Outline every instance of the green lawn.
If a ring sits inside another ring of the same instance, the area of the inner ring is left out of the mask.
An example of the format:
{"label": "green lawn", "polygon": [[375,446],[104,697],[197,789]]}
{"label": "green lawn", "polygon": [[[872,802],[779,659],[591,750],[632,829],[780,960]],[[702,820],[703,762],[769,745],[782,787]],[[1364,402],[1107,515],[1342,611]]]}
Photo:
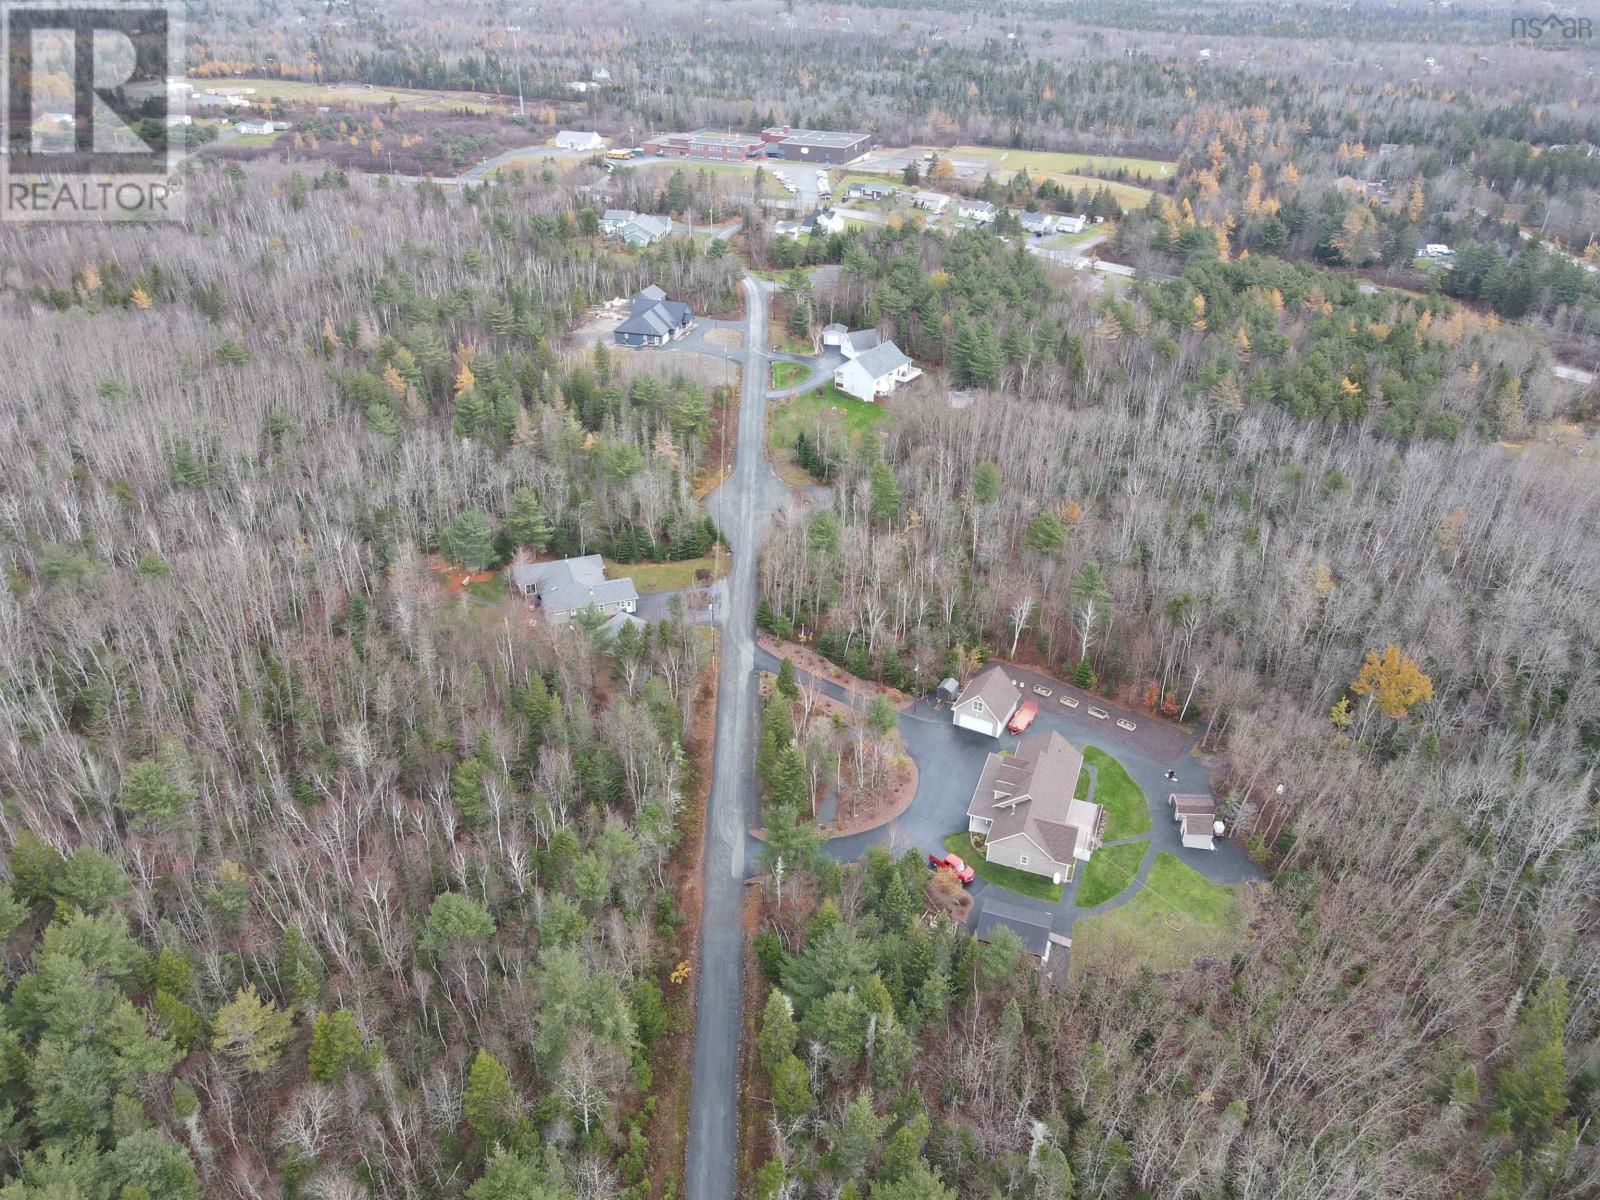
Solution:
{"label": "green lawn", "polygon": [[1098,778],[1093,800],[1106,809],[1106,823],[1102,835],[1105,841],[1119,840],[1146,832],[1152,827],[1146,795],[1119,761],[1100,748],[1088,745],[1084,750],[1084,761],[1096,768]]}
{"label": "green lawn", "polygon": [[773,387],[778,388],[785,388],[803,383],[810,376],[811,368],[804,364],[786,361],[773,362]]}
{"label": "green lawn", "polygon": [[217,143],[220,147],[237,148],[261,148],[270,146],[276,142],[282,134],[280,130],[269,134],[262,134],[240,135],[223,140]]}
{"label": "green lawn", "polygon": [[1092,908],[1118,895],[1131,884],[1149,844],[1148,839],[1135,842],[1104,846],[1095,851],[1084,868],[1075,905],[1080,908]]}
{"label": "green lawn", "polygon": [[487,580],[468,583],[465,590],[482,601],[497,602],[510,597],[509,579],[504,573],[496,573],[493,577]]}
{"label": "green lawn", "polygon": [[813,429],[819,420],[832,415],[839,418],[853,441],[874,428],[887,412],[882,405],[857,400],[841,392],[830,380],[820,390],[781,401],[769,410],[769,442],[776,451],[791,452],[801,431]]}
{"label": "green lawn", "polygon": [[725,553],[720,556],[710,555],[697,558],[657,563],[643,562],[625,564],[604,559],[607,578],[632,578],[636,588],[641,593],[666,591],[692,587],[696,582],[696,571],[703,570],[710,572],[713,578],[726,571],[730,557]]}
{"label": "green lawn", "polygon": [[1110,912],[1078,920],[1074,926],[1072,970],[1077,971],[1094,962],[1137,962],[1159,971],[1186,969],[1199,956],[1224,957],[1238,945],[1248,910],[1246,885],[1215,885],[1168,853],[1159,853],[1144,888],[1131,902]]}
{"label": "green lawn", "polygon": [[1041,244],[1046,247],[1056,249],[1065,249],[1088,240],[1110,234],[1115,227],[1110,223],[1099,225],[1089,225],[1078,233],[1072,234],[1064,233],[1051,235],[1041,239]]}
{"label": "green lawn", "polygon": [[973,868],[977,876],[1003,889],[1026,896],[1050,902],[1058,902],[1062,895],[1062,887],[1051,882],[1049,878],[1012,868],[987,862],[982,852],[973,848],[970,834],[964,831],[949,835],[942,843],[948,852],[957,854]]}
{"label": "green lawn", "polygon": [[774,324],[769,327],[769,339],[772,350],[789,353],[807,355],[812,354],[815,349],[811,342],[792,333],[787,327]]}
{"label": "green lawn", "polygon": [[996,168],[1012,171],[1025,168],[1033,175],[1107,175],[1126,169],[1132,176],[1158,180],[1172,178],[1176,165],[1173,161],[1078,153],[1022,150],[972,146],[958,146],[947,152],[952,159],[980,159],[994,164]]}

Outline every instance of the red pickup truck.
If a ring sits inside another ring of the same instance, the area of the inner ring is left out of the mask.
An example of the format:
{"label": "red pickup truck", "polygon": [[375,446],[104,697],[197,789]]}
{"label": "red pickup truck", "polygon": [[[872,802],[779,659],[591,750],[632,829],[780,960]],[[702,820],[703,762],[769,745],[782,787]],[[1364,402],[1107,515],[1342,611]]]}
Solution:
{"label": "red pickup truck", "polygon": [[963,859],[953,853],[942,855],[930,853],[928,859],[931,866],[936,869],[948,869],[954,872],[962,884],[970,884],[975,879],[975,873],[973,868],[965,863]]}
{"label": "red pickup truck", "polygon": [[1029,727],[1037,715],[1039,710],[1036,702],[1029,700],[1020,705],[1008,724],[1007,729],[1011,734],[1021,734]]}

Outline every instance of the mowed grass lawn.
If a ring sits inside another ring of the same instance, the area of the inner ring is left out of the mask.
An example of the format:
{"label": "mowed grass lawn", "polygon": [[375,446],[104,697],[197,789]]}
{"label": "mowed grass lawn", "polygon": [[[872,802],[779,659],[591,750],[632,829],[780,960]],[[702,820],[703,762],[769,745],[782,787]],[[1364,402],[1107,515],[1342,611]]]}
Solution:
{"label": "mowed grass lawn", "polygon": [[409,104],[419,108],[464,109],[481,113],[491,111],[492,106],[483,101],[479,93],[435,91],[374,86],[371,90],[359,85],[342,87],[305,81],[256,78],[229,78],[216,79],[190,79],[198,91],[208,88],[254,88],[256,98],[335,104],[347,104],[359,107],[394,103]]}
{"label": "mowed grass lawn", "polygon": [[857,400],[840,391],[830,380],[819,390],[782,401],[771,408],[769,419],[769,436],[773,449],[792,455],[799,432],[814,430],[819,421],[836,417],[841,421],[852,440],[868,434],[884,416],[886,411],[882,405]]}
{"label": "mowed grass lawn", "polygon": [[713,579],[728,570],[729,556],[725,553],[719,557],[714,554],[695,558],[657,563],[641,562],[626,564],[604,559],[607,578],[632,578],[637,590],[642,593],[682,589],[695,586],[697,571],[706,570]]}
{"label": "mowed grass lawn", "polygon": [[1148,839],[1135,842],[1104,846],[1095,851],[1084,868],[1076,899],[1077,908],[1092,908],[1118,895],[1130,885],[1149,846]]}
{"label": "mowed grass lawn", "polygon": [[988,863],[982,851],[974,849],[969,832],[961,831],[947,836],[942,843],[946,851],[958,855],[973,868],[978,877],[1008,891],[1053,903],[1061,899],[1062,887],[1051,882],[1049,878],[997,864]]}
{"label": "mowed grass lawn", "polygon": [[1146,795],[1118,760],[1096,746],[1086,746],[1083,753],[1085,762],[1096,769],[1096,784],[1093,799],[1106,809],[1106,821],[1102,836],[1105,841],[1119,840],[1147,832],[1152,826]]}
{"label": "mowed grass lawn", "polygon": [[1107,175],[1121,170],[1153,180],[1172,178],[1176,165],[1173,161],[1080,153],[1022,150],[974,146],[957,146],[947,153],[952,159],[983,159],[1010,170],[1027,169],[1031,174],[1046,173],[1053,175]]}
{"label": "mowed grass lawn", "polygon": [[1159,972],[1186,969],[1197,957],[1225,958],[1238,945],[1250,905],[1246,885],[1215,885],[1168,853],[1159,853],[1144,888],[1125,905],[1112,911],[1078,920],[1073,927],[1072,971],[1096,963],[1139,963]]}
{"label": "mowed grass lawn", "polygon": [[772,374],[774,388],[785,388],[803,383],[810,376],[811,368],[804,364],[781,360],[773,363]]}

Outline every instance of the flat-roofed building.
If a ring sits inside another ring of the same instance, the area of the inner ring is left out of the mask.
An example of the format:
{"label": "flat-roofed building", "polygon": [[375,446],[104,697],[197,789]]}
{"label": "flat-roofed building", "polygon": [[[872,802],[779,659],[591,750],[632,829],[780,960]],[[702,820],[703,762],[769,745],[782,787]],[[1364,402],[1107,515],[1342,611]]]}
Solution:
{"label": "flat-roofed building", "polygon": [[645,153],[670,158],[694,158],[724,160],[744,160],[758,155],[766,145],[763,139],[746,134],[710,129],[702,129],[685,133],[655,133],[640,144]]}
{"label": "flat-roofed building", "polygon": [[795,128],[784,125],[763,129],[761,136],[768,155],[794,161],[814,162],[829,165],[850,162],[866,153],[873,146],[870,133],[829,131]]}

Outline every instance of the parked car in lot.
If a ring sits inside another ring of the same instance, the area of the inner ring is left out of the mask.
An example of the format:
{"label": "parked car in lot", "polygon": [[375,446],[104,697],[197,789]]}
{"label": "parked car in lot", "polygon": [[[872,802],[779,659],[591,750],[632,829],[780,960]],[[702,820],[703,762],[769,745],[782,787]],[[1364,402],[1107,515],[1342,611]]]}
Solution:
{"label": "parked car in lot", "polygon": [[962,884],[969,884],[975,879],[975,873],[972,867],[965,863],[963,859],[953,853],[942,855],[932,853],[928,855],[929,865],[935,869],[948,869],[953,871]]}
{"label": "parked car in lot", "polygon": [[1037,715],[1039,710],[1036,702],[1030,700],[1023,703],[1019,706],[1007,726],[1009,732],[1016,734],[1021,734],[1030,726]]}
{"label": "parked car in lot", "polygon": [[1136,728],[1136,723],[1125,718],[1119,718],[1116,723],[1119,728],[1128,731],[1134,731]]}
{"label": "parked car in lot", "polygon": [[1091,705],[1087,710],[1089,715],[1094,718],[1103,720],[1109,717],[1109,712]]}
{"label": "parked car in lot", "polygon": [[1035,694],[1048,698],[1053,695],[1053,690],[1043,685],[1035,684],[1032,689]]}
{"label": "parked car in lot", "polygon": [[1061,704],[1071,709],[1079,708],[1080,702],[1077,698],[1065,694],[1059,699]]}

